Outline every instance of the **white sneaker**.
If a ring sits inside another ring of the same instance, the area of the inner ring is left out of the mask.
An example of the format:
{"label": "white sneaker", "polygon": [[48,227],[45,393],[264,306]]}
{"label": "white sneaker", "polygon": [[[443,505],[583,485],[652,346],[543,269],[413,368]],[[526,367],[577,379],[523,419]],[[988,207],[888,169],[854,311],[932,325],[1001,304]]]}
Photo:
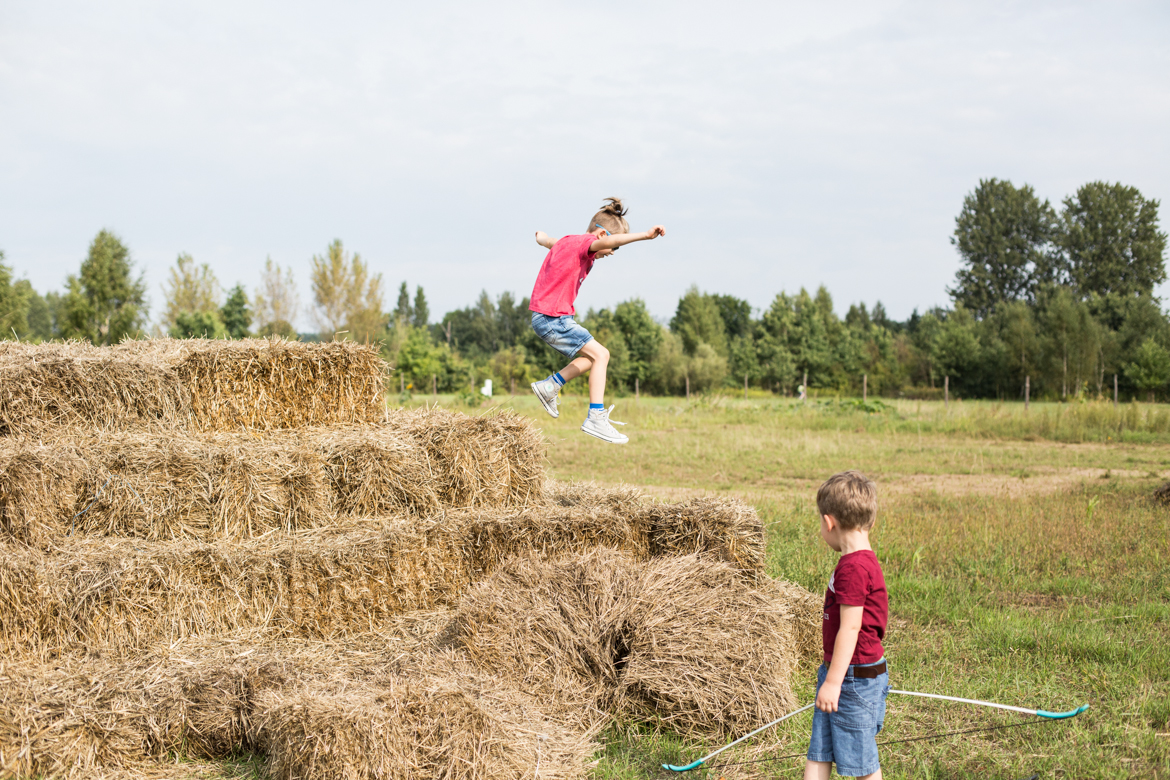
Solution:
{"label": "white sneaker", "polygon": [[549,378],[531,384],[531,388],[546,410],[553,418],[559,417],[559,412],[557,406],[557,399],[559,391],[559,387],[553,379]]}
{"label": "white sneaker", "polygon": [[620,433],[614,428],[612,424],[625,425],[625,423],[614,420],[610,420],[609,416],[615,405],[611,405],[609,409],[591,410],[581,428],[583,432],[610,443],[623,444],[628,442],[628,437]]}

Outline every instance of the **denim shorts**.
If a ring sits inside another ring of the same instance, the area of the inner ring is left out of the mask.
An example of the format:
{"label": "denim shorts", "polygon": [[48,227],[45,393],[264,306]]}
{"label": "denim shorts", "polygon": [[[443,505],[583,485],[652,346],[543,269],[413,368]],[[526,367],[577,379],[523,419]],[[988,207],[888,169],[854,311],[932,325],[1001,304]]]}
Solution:
{"label": "denim shorts", "polygon": [[[814,707],[811,739],[806,758],[811,761],[836,763],[837,774],[844,776],[865,776],[880,769],[876,739],[883,726],[889,689],[889,676],[887,671],[876,678],[859,678],[852,676],[852,665],[842,683],[837,712],[829,714]],[[818,692],[826,677],[827,667],[823,664],[818,668],[817,681]]]}
{"label": "denim shorts", "polygon": [[593,339],[592,335],[585,329],[575,322],[571,315],[567,315],[556,317],[533,312],[531,319],[533,330],[547,344],[557,351],[570,358],[576,355],[585,344]]}

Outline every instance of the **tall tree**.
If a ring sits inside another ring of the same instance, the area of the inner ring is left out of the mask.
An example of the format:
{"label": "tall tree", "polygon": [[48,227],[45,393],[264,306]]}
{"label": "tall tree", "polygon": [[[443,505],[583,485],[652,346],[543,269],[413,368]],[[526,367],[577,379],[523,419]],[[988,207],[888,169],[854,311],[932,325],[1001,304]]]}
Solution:
{"label": "tall tree", "polygon": [[196,265],[192,255],[180,252],[176,260],[175,266],[170,269],[168,281],[163,287],[165,304],[162,320],[163,326],[168,329],[175,325],[178,316],[185,312],[215,312],[219,307],[219,302],[222,292],[218,280],[208,264]]}
{"label": "tall tree", "polygon": [[429,325],[430,317],[429,306],[424,292],[422,286],[417,286],[413,306],[413,313],[412,324],[415,328],[424,329]]}
{"label": "tall tree", "polygon": [[[1152,295],[1155,286],[1166,280],[1165,259],[1167,234],[1158,230],[1158,201],[1144,198],[1136,188],[1097,181],[1083,185],[1074,196],[1066,198],[1061,216],[1062,232],[1061,243],[1066,255],[1070,281],[1080,296],[1118,299]],[[1118,327],[1116,305],[1112,305],[1107,318],[1113,328]]]}
{"label": "tall tree", "polygon": [[315,313],[322,340],[330,340],[345,330],[352,340],[370,340],[378,338],[384,329],[382,281],[381,274],[369,275],[368,268],[356,252],[351,256],[345,253],[341,239],[336,239],[329,246],[324,256],[313,255],[311,262],[311,280],[316,308]]}
{"label": "tall tree", "polygon": [[261,277],[261,286],[255,291],[253,309],[255,323],[258,327],[258,334],[264,336],[279,335],[287,337],[295,337],[296,333],[294,326],[299,310],[300,303],[291,268],[285,270],[268,256]]}
{"label": "tall tree", "polygon": [[11,267],[4,263],[5,255],[0,249],[0,339],[6,340],[25,337],[29,329],[29,296],[19,283],[13,284]]}
{"label": "tall tree", "polygon": [[404,280],[400,286],[395,310],[393,311],[392,318],[395,322],[400,322],[410,324],[413,320],[413,313],[410,296],[407,288],[407,284]]}
{"label": "tall tree", "polygon": [[965,197],[951,241],[959,253],[963,267],[956,273],[956,285],[949,292],[956,303],[961,303],[979,318],[987,317],[998,304],[1018,300],[1033,301],[1038,288],[1046,282],[1056,281],[1060,271],[1054,244],[1058,233],[1058,222],[1054,211],[1047,200],[1041,202],[1029,185],[1017,188],[1009,182],[993,179],[981,180],[976,190]]}
{"label": "tall tree", "polygon": [[246,338],[249,334],[249,330],[252,320],[252,315],[246,293],[242,285],[237,283],[229,293],[223,306],[219,311],[219,316],[229,337],[235,339]]}
{"label": "tall tree", "polygon": [[640,299],[632,299],[618,304],[614,310],[614,322],[623,335],[629,352],[629,378],[645,384],[649,378],[653,361],[663,339],[662,327],[651,316],[644,301]]}
{"label": "tall tree", "polygon": [[691,286],[679,301],[675,314],[670,323],[671,330],[680,336],[684,350],[688,356],[694,356],[699,344],[706,343],[718,354],[726,357],[728,350],[728,342],[726,329],[720,308],[714,297],[700,292],[697,286]]}
{"label": "tall tree", "polygon": [[78,275],[67,277],[67,290],[61,301],[60,331],[63,337],[84,338],[98,345],[112,345],[139,332],[146,318],[145,285],[141,275],[135,278],[129,251],[118,237],[104,228],[95,236]]}

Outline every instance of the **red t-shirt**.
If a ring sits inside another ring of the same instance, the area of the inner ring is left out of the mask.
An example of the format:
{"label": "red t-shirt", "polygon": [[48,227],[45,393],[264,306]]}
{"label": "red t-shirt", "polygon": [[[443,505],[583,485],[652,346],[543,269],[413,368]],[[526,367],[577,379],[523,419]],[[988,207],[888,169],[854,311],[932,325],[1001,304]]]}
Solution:
{"label": "red t-shirt", "polygon": [[830,579],[824,602],[823,633],[824,664],[830,664],[835,641],[840,627],[840,605],[863,606],[862,623],[851,664],[863,664],[874,663],[882,659],[884,651],[881,641],[884,636],[888,621],[888,593],[880,565],[873,550],[863,550],[842,555]]}
{"label": "red t-shirt", "polygon": [[593,234],[564,236],[556,242],[545,258],[537,277],[530,299],[530,310],[550,316],[561,316],[575,314],[574,302],[581,285],[593,266],[596,254],[589,251],[591,244],[599,239]]}

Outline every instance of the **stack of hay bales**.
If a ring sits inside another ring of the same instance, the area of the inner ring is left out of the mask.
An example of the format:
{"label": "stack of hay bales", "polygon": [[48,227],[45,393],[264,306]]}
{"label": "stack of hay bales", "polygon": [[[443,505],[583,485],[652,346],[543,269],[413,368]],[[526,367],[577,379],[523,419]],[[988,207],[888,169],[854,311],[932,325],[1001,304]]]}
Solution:
{"label": "stack of hay bales", "polygon": [[763,531],[753,510],[740,502],[702,499],[671,505],[649,503],[634,489],[545,483],[541,434],[510,411],[471,417],[439,409],[386,411],[382,388],[388,370],[372,347],[358,345],[160,340],[100,348],[77,344],[0,346],[0,777],[167,776],[183,770],[157,762],[174,754],[210,760],[244,749],[262,753],[273,777],[522,777],[580,777],[599,731],[611,717],[651,720],[688,734],[729,734],[792,704],[788,678],[811,626],[809,594],[763,577]]}

